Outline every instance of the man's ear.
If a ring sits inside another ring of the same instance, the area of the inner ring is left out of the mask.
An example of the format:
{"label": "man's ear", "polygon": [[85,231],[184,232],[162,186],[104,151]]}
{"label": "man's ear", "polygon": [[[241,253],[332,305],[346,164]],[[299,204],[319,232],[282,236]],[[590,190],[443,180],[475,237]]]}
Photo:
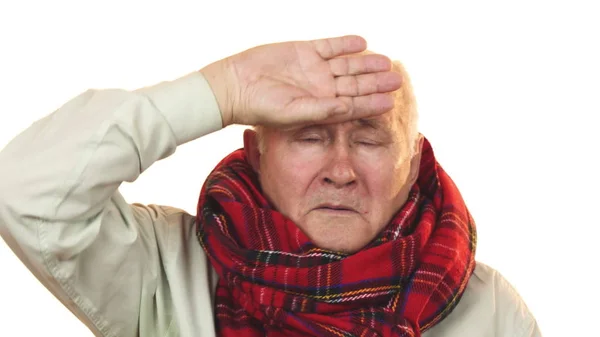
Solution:
{"label": "man's ear", "polygon": [[247,159],[253,169],[257,174],[260,173],[260,156],[261,154],[259,150],[258,141],[257,135],[255,130],[250,129],[246,129],[243,134],[244,146],[244,151]]}
{"label": "man's ear", "polygon": [[415,183],[418,178],[420,167],[421,158],[423,141],[424,141],[423,135],[419,133],[415,142],[413,145],[415,147],[413,150],[413,156],[411,159],[410,167],[409,182],[410,182],[409,186],[411,186]]}

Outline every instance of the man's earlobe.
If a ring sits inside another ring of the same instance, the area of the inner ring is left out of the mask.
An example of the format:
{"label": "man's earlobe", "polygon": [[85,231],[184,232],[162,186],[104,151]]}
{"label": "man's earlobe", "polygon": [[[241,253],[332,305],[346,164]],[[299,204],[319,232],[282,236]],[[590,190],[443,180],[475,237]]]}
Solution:
{"label": "man's earlobe", "polygon": [[259,150],[258,144],[258,140],[257,136],[256,131],[250,129],[246,129],[243,136],[244,144],[244,151],[247,159],[253,169],[257,174],[260,173],[260,156],[261,154]]}
{"label": "man's earlobe", "polygon": [[422,134],[419,134],[415,142],[414,146],[415,146],[411,160],[410,167],[410,177],[411,185],[415,183],[418,178],[419,173],[420,169],[421,156],[422,152],[422,147],[424,139]]}

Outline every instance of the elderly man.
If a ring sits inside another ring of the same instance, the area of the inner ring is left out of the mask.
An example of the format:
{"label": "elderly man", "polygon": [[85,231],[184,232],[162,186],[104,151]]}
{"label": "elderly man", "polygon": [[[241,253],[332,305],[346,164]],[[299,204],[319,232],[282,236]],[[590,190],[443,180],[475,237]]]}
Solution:
{"label": "elderly man", "polygon": [[[260,46],[216,62],[183,78],[130,92],[122,90],[90,90],[78,96],[16,137],[0,154],[0,234],[31,272],[98,337],[158,336],[540,336],[536,322],[515,290],[493,269],[475,261],[476,227],[456,186],[435,159],[430,143],[417,132],[415,104],[408,78],[401,67],[384,56],[365,52],[366,42],[358,36],[349,36],[311,41],[297,41]],[[127,204],[117,190],[122,181],[133,181],[154,162],[172,154],[176,147],[234,123],[258,126],[244,133],[244,148],[227,155],[214,169],[200,192],[196,217],[172,207]]]}

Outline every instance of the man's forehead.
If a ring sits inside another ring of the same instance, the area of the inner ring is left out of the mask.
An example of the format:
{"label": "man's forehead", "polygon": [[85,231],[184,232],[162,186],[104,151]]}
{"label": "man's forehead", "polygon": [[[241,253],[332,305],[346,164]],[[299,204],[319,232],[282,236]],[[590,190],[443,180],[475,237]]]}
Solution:
{"label": "man's forehead", "polygon": [[396,124],[399,122],[394,111],[389,111],[389,112],[376,116],[355,119],[343,122],[327,123],[319,123],[297,124],[292,126],[284,127],[268,128],[273,131],[287,133],[297,133],[295,132],[315,129],[327,129],[338,126],[347,125],[351,125],[358,129],[366,128],[377,131],[394,134],[398,129],[399,125]]}
{"label": "man's forehead", "polygon": [[352,123],[363,127],[367,127],[375,129],[390,129],[392,126],[390,122],[391,122],[389,118],[385,118],[385,116],[377,116],[379,117],[366,118],[362,118],[355,120],[352,121]]}
{"label": "man's forehead", "polygon": [[393,119],[387,114],[366,118],[361,118],[347,121],[343,122],[331,123],[324,123],[297,125],[285,128],[281,128],[280,130],[285,131],[292,131],[310,128],[325,128],[339,125],[350,124],[361,127],[366,127],[371,128],[377,130],[383,130],[392,129],[394,126]]}

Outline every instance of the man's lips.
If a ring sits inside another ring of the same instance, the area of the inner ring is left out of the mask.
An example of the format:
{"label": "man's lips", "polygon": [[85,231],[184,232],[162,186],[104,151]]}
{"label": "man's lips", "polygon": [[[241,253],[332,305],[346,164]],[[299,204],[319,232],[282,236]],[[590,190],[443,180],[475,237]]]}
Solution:
{"label": "man's lips", "polygon": [[343,205],[329,204],[323,204],[318,206],[314,209],[321,210],[323,210],[341,212],[357,212],[354,208],[347,206]]}

